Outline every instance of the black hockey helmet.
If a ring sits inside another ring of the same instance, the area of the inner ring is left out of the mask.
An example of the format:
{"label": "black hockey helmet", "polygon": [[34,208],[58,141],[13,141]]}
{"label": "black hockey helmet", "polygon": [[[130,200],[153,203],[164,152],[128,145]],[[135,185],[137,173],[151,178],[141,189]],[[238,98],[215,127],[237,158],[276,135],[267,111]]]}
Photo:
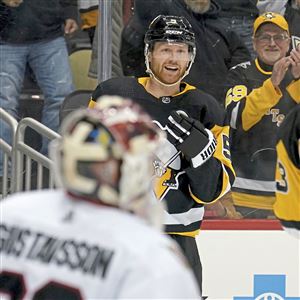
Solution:
{"label": "black hockey helmet", "polygon": [[188,44],[192,48],[192,52],[194,52],[195,46],[195,36],[193,31],[191,25],[186,18],[178,16],[171,16],[159,15],[151,22],[147,31],[145,35],[144,41],[146,45],[150,45],[158,41],[175,42],[179,42]]}
{"label": "black hockey helmet", "polygon": [[[161,84],[165,86],[172,86],[178,84],[184,77],[188,75],[196,55],[196,51],[195,36],[190,23],[185,17],[165,15],[158,15],[150,24],[144,39],[145,45],[144,54],[145,56],[146,72]],[[165,84],[158,78],[156,76],[151,69],[149,58],[149,54],[153,49],[154,42],[184,43],[188,45],[189,50],[190,54],[190,61],[183,76],[176,82],[171,84]]]}

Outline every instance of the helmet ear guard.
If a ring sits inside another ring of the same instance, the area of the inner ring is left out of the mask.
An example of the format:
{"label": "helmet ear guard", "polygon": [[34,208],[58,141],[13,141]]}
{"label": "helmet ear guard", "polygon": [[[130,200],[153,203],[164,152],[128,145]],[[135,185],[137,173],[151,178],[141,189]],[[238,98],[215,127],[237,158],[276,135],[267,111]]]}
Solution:
{"label": "helmet ear guard", "polygon": [[[77,110],[69,115],[64,121],[61,128],[61,138],[50,143],[49,153],[54,163],[55,178],[58,186],[64,187],[70,194],[82,199],[118,207],[125,210],[132,211],[137,214],[148,216],[144,210],[150,205],[151,183],[154,171],[153,166],[154,152],[162,137],[160,130],[153,124],[151,119],[140,107],[129,100],[118,97],[104,96],[98,100],[96,106],[92,109]],[[151,202],[157,204],[152,198]]]}
{"label": "helmet ear guard", "polygon": [[[169,16],[159,15],[151,22],[147,31],[145,35],[144,41],[145,45],[144,52],[146,68],[146,72],[155,79],[163,85],[167,86],[171,86],[175,85],[188,75],[194,61],[196,55],[196,51],[195,36],[193,31],[191,25],[186,18],[177,16]],[[182,43],[189,45],[189,51],[191,55],[190,61],[184,74],[177,82],[170,84],[166,84],[160,81],[155,75],[151,69],[149,58],[149,54],[152,50],[155,42]]]}

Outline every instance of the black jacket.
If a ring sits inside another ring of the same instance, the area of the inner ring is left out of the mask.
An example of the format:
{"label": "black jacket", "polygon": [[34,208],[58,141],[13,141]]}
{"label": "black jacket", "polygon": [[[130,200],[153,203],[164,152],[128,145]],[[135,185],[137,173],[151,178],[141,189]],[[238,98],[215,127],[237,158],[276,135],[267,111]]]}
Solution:
{"label": "black jacket", "polygon": [[256,18],[258,16],[259,12],[256,6],[256,0],[216,0],[216,1],[221,7],[221,9],[220,16],[229,17],[234,17],[243,16]]}
{"label": "black jacket", "polygon": [[18,8],[11,8],[0,2],[0,42],[3,42],[15,44],[21,44],[30,42],[34,42],[53,39],[59,36],[63,35],[63,25],[66,19],[70,18],[77,20],[77,0],[26,0]]}
{"label": "black jacket", "polygon": [[210,10],[204,14],[195,14],[188,8],[183,0],[135,0],[135,14],[124,29],[122,33],[121,58],[124,74],[127,75],[141,76],[145,75],[144,50],[144,35],[150,22],[159,14],[184,16],[191,24],[196,36],[196,42],[197,52],[194,64],[191,69],[189,76],[185,78],[185,81],[212,95],[222,104],[224,103],[224,87],[223,83],[229,69],[239,63],[246,61],[250,59],[250,55],[247,49],[236,33],[225,30],[222,22],[218,20],[219,6],[212,0]]}

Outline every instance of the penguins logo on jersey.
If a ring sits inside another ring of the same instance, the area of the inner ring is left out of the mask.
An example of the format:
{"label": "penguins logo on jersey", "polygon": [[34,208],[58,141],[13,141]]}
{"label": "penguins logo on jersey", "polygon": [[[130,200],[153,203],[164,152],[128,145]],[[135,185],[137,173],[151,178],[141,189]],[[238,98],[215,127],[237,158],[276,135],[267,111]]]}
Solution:
{"label": "penguins logo on jersey", "polygon": [[[153,162],[157,177],[156,177],[154,185],[154,189],[156,196],[161,201],[170,189],[178,189],[179,184],[178,182],[178,178],[181,174],[186,173],[183,171],[179,172],[181,165],[180,151],[177,150],[174,145],[170,143],[166,138],[156,153],[157,159]],[[158,127],[164,131],[168,130],[167,126],[164,126],[156,120],[152,120]]]}

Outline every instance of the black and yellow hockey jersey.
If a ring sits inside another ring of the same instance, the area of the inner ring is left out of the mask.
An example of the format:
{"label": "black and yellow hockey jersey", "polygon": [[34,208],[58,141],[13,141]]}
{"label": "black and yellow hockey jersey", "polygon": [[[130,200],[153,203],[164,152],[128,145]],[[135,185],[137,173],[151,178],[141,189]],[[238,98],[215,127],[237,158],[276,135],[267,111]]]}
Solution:
{"label": "black and yellow hockey jersey", "polygon": [[275,200],[275,182],[274,178],[276,162],[276,140],[279,127],[286,115],[296,104],[300,102],[300,80],[294,80],[288,71],[279,88],[274,87],[271,81],[272,67],[264,64],[257,59],[255,61],[247,62],[239,65],[230,71],[228,79],[229,88],[226,97],[226,107],[231,129],[231,153],[233,166],[236,172],[236,179],[232,189],[233,201],[237,205],[261,209],[271,209]]}
{"label": "black and yellow hockey jersey", "polygon": [[274,205],[274,213],[281,222],[284,228],[289,230],[295,228],[300,235],[300,105],[297,105],[287,116],[280,129],[279,132],[278,142],[276,147],[278,156],[277,160],[276,177],[276,201]]}
{"label": "black and yellow hockey jersey", "polygon": [[216,100],[209,95],[185,83],[181,83],[181,92],[173,96],[162,97],[158,99],[147,92],[144,87],[149,77],[137,78],[124,77],[111,79],[104,82],[99,85],[94,92],[89,106],[92,107],[97,99],[103,95],[117,95],[132,99],[144,108],[151,116],[161,129],[164,129],[171,111],[176,110],[181,110],[187,113],[191,117],[198,120],[203,123],[205,127],[211,130],[217,140],[217,148],[212,158],[202,165],[197,168],[191,168],[189,164],[183,156],[176,156],[177,149],[174,146],[172,156],[176,158],[167,166],[164,174],[156,181],[155,190],[156,196],[166,204],[167,210],[164,217],[165,229],[167,233],[172,233],[190,236],[194,236],[198,233],[204,213],[204,204],[214,202],[228,192],[234,179],[234,172],[231,165],[229,141],[229,126],[224,126],[225,114],[223,110]]}

